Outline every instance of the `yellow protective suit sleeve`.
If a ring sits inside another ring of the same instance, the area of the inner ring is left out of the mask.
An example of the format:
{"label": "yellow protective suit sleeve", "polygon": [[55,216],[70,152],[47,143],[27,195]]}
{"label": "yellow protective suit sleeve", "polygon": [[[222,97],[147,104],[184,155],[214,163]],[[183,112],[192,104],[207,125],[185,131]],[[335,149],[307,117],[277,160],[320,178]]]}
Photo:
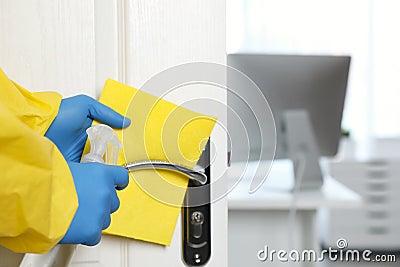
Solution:
{"label": "yellow protective suit sleeve", "polygon": [[67,164],[62,155],[51,141],[43,136],[57,114],[61,99],[60,95],[56,93],[31,93],[8,79],[0,68],[0,207],[0,245],[17,252],[45,253],[58,243],[67,230],[72,220],[78,205],[78,201],[73,180]]}

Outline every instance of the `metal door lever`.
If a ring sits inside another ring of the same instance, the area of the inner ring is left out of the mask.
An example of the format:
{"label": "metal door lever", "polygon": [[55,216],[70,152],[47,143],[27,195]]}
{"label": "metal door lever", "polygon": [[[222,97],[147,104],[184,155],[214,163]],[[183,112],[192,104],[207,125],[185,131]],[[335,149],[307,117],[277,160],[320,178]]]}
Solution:
{"label": "metal door lever", "polygon": [[124,167],[129,171],[139,170],[144,169],[161,169],[174,171],[182,173],[186,175],[191,179],[201,184],[202,185],[206,184],[207,180],[207,177],[205,173],[200,171],[190,169],[184,166],[174,163],[167,162],[161,161],[144,161],[140,162],[134,162],[125,164]]}

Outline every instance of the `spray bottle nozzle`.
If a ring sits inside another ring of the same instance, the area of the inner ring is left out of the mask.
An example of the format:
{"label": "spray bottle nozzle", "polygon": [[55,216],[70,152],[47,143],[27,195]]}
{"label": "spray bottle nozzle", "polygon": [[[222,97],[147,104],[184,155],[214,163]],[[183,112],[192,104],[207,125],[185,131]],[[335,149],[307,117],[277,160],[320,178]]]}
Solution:
{"label": "spray bottle nozzle", "polygon": [[[86,130],[87,134],[90,141],[91,148],[89,153],[83,156],[81,162],[96,162],[117,165],[119,150],[121,149],[122,145],[118,138],[118,137],[114,130],[110,127],[104,124],[98,124],[91,127]],[[103,159],[105,154],[105,160]]]}

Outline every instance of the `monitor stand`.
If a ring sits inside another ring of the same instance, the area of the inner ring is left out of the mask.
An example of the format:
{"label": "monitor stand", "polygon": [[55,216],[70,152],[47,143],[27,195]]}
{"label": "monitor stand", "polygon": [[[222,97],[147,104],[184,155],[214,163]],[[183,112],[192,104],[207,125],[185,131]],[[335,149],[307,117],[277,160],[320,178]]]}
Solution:
{"label": "monitor stand", "polygon": [[289,156],[293,162],[295,182],[293,190],[312,190],[319,189],[323,183],[323,179],[321,169],[319,163],[319,157],[320,155],[313,128],[308,112],[304,110],[289,110],[283,113],[286,132]]}

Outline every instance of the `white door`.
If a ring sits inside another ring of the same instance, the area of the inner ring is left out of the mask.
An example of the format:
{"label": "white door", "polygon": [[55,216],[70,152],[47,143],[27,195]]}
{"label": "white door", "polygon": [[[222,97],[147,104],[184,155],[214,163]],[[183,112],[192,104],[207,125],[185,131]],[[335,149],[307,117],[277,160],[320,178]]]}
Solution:
{"label": "white door", "polygon": [[[225,0],[41,0],[28,1],[22,0],[1,0],[0,5],[0,65],[9,76],[30,90],[56,90],[67,96],[83,92],[98,98],[106,78],[112,78],[139,88],[152,76],[167,68],[183,63],[201,61],[225,64]],[[178,220],[171,246],[166,247],[119,237],[105,236],[99,246],[90,248],[81,246],[73,258],[73,266],[184,266],[182,259],[182,246],[181,221]],[[227,266],[227,207],[225,197],[211,204],[211,241],[212,247],[211,258],[207,266]],[[217,126],[211,137],[215,145],[212,152],[216,155],[211,168],[211,177],[215,177],[226,169],[226,135],[222,128]],[[226,94],[222,93],[214,94],[205,88],[199,88],[194,97],[210,98],[226,105]],[[0,266],[14,266],[20,257],[1,248],[0,253]],[[198,110],[217,116],[224,125],[226,118],[225,109],[206,110],[199,105]],[[187,94],[176,95],[169,99],[175,102],[182,102],[193,95],[189,89]]]}

